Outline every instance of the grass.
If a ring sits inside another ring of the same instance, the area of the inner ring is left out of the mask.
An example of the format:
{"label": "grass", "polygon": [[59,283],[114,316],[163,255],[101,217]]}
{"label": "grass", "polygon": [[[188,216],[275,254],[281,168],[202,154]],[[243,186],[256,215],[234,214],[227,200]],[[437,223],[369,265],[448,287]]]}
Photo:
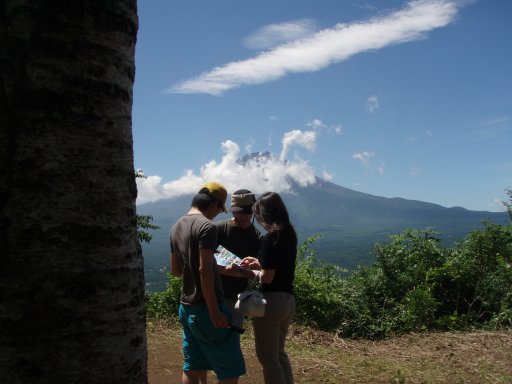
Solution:
{"label": "grass", "polygon": [[[292,326],[287,344],[287,349],[293,365],[296,384],[329,383],[335,384],[352,383],[420,383],[481,384],[490,383],[497,384],[512,383],[512,331],[489,331],[483,332],[410,334],[388,340],[378,341],[341,339],[334,334],[322,332],[309,328]],[[149,360],[149,384],[180,383],[182,358],[181,353],[181,330],[178,323],[150,320],[147,327]],[[248,331],[242,336],[242,346],[246,360],[248,374],[240,379],[239,384],[263,384],[259,364],[255,356],[252,331],[249,320],[245,322]],[[213,374],[210,374],[210,382],[215,382]]]}

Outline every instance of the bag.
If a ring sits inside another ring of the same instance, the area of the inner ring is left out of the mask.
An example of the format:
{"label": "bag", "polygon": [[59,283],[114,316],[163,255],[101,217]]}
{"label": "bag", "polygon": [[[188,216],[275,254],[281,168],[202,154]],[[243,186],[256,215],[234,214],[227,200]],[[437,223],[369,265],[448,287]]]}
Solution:
{"label": "bag", "polygon": [[247,290],[238,294],[238,299],[235,304],[235,308],[240,310],[244,315],[251,317],[264,317],[266,301],[263,295],[260,291],[256,290]]}

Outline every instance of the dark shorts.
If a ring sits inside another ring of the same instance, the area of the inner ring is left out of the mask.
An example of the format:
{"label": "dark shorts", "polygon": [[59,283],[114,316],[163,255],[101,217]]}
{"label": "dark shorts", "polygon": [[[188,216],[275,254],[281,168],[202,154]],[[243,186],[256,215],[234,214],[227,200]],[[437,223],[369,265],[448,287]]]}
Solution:
{"label": "dark shorts", "polygon": [[[225,328],[215,328],[211,322],[208,310],[205,304],[187,306],[180,304],[179,311],[179,315],[183,330],[183,346],[184,360],[183,371],[194,371],[213,370],[216,374],[218,379],[220,380],[238,377],[246,373],[244,358],[240,346],[240,341],[239,334],[235,331]],[[223,313],[230,319],[229,311],[224,306],[222,309]]]}

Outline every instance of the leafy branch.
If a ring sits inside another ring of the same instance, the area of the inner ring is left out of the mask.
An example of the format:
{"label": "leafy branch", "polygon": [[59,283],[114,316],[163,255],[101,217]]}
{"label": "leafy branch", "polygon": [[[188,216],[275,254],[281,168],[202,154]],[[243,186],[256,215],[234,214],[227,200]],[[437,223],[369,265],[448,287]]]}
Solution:
{"label": "leafy branch", "polygon": [[[151,230],[155,230],[160,228],[158,225],[152,224],[153,218],[151,215],[140,215],[136,214],[137,224],[137,234],[139,241],[148,243],[152,240],[152,235],[147,231]],[[146,178],[142,169],[137,169],[135,172],[135,178]]]}

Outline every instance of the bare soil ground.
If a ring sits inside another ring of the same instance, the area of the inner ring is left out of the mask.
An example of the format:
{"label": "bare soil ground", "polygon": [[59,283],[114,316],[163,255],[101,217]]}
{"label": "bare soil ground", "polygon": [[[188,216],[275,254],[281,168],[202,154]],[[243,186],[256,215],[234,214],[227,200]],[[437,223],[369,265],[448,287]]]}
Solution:
{"label": "bare soil ground", "polygon": [[[329,383],[335,384],[352,383],[450,383],[459,384],[512,383],[512,331],[457,333],[443,333],[411,334],[383,341],[354,340],[342,339],[331,334],[300,327],[292,327],[286,346],[293,365],[296,384]],[[149,320],[147,326],[149,379],[150,384],[169,384],[180,383],[182,362],[181,345],[181,330],[178,324]],[[260,365],[255,355],[252,332],[250,322],[246,322],[247,331],[242,337],[242,344],[248,373],[239,380],[240,384],[263,384]],[[215,375],[209,373],[209,382],[216,383]]]}

